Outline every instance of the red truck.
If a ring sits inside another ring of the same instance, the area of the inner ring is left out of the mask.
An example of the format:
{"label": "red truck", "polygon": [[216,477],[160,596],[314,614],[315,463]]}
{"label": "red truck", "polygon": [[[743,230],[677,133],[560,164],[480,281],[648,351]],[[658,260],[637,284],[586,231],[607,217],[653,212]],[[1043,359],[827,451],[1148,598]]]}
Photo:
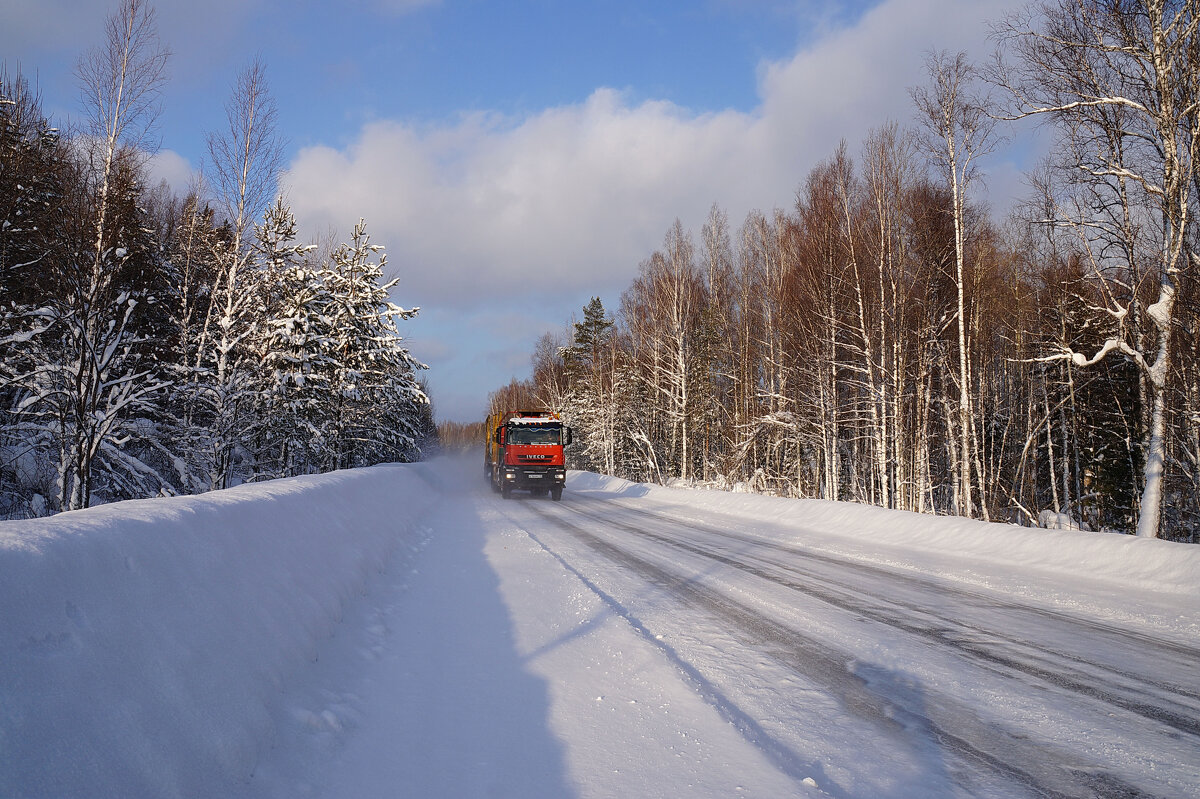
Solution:
{"label": "red truck", "polygon": [[563,447],[572,443],[572,430],[564,425],[558,415],[542,410],[520,410],[513,413],[500,413],[489,416],[485,428],[485,471],[493,489],[499,491],[505,499],[509,498],[514,490],[527,490],[536,495],[549,494],[554,501],[561,501],[566,474]]}

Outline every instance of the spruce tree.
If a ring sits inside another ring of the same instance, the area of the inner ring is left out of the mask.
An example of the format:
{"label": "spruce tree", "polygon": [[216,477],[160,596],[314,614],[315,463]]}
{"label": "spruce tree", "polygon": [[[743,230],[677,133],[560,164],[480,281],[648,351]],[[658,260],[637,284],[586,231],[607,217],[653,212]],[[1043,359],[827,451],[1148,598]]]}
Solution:
{"label": "spruce tree", "polygon": [[572,344],[562,351],[566,372],[568,391],[563,401],[568,423],[576,430],[581,442],[574,452],[577,468],[611,474],[614,469],[615,426],[612,372],[612,342],[614,322],[607,314],[599,297],[593,297],[583,309],[583,322],[575,322]]}
{"label": "spruce tree", "polygon": [[321,274],[329,299],[325,312],[331,328],[326,405],[330,420],[324,451],[324,465],[328,470],[395,459],[397,454],[416,444],[418,425],[410,410],[428,401],[414,374],[426,367],[408,354],[395,323],[415,317],[420,308],[404,309],[390,301],[390,292],[399,281],[382,282],[387,259],[382,246],[370,243],[364,220],[358,220],[350,241],[335,249],[330,266]]}
{"label": "spruce tree", "polygon": [[323,415],[320,400],[331,371],[332,332],[326,311],[331,299],[318,273],[303,258],[316,246],[295,244],[296,221],[281,197],[266,212],[257,232],[257,248],[265,280],[262,294],[266,311],[254,346],[261,354],[264,370],[263,393],[258,397],[259,470],[267,475],[291,475],[310,471],[315,465],[314,449],[330,419]]}

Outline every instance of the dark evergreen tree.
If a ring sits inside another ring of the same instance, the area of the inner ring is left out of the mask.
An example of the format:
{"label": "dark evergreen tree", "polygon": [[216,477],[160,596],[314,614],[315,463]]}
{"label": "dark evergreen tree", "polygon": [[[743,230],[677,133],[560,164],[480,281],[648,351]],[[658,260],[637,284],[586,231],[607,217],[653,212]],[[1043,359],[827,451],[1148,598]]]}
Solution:
{"label": "dark evergreen tree", "polygon": [[356,225],[350,242],[336,248],[330,265],[320,274],[329,300],[324,312],[330,326],[326,403],[329,421],[324,449],[324,467],[328,469],[364,465],[398,458],[417,444],[418,421],[410,411],[428,400],[416,380],[416,372],[426,367],[410,355],[403,345],[395,322],[415,317],[420,308],[404,309],[391,302],[389,293],[399,280],[382,282],[386,261],[382,246],[371,244],[362,219]]}
{"label": "dark evergreen tree", "polygon": [[615,353],[613,346],[614,322],[605,310],[599,297],[593,297],[583,309],[583,321],[575,323],[572,344],[561,351],[568,391],[563,399],[563,412],[566,422],[574,429],[579,440],[570,450],[573,468],[612,473],[614,469],[614,451],[616,444],[616,399],[614,392]]}

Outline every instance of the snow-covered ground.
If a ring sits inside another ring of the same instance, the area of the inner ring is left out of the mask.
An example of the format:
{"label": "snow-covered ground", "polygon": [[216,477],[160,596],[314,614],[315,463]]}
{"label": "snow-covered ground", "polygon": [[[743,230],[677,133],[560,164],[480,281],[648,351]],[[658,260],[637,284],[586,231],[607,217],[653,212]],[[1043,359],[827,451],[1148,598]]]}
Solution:
{"label": "snow-covered ground", "polygon": [[562,503],[522,495],[506,502],[485,488],[475,458],[367,469],[246,486],[205,496],[124,503],[33,521],[0,523],[0,796],[509,797],[678,797],[1199,796],[1200,774],[1200,547],[1086,532],[1033,530],[839,504],[654,487],[573,472]]}

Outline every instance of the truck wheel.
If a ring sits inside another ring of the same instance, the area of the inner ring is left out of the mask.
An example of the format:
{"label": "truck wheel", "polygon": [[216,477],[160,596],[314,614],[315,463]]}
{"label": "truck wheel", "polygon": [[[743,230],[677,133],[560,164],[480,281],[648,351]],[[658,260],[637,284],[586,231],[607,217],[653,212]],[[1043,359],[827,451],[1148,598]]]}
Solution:
{"label": "truck wheel", "polygon": [[551,489],[551,497],[553,501],[561,501],[563,491],[562,487],[556,487]]}
{"label": "truck wheel", "polygon": [[506,482],[501,485],[501,494],[504,499],[508,499],[511,498],[512,492],[512,486]]}

